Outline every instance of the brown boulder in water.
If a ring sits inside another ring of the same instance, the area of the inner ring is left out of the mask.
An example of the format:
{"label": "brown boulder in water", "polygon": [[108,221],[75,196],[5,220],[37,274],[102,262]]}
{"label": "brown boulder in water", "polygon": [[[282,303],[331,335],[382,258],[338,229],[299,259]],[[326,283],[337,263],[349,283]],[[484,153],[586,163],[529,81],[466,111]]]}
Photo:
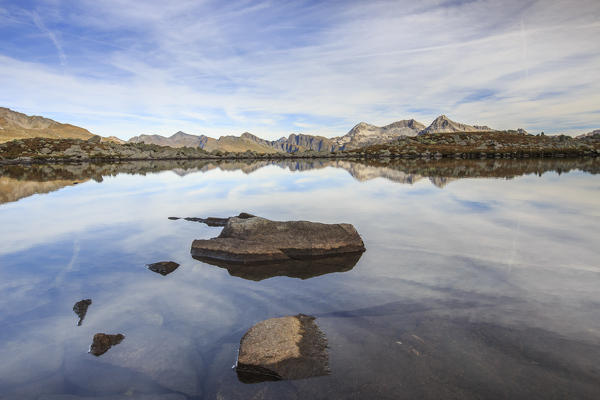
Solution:
{"label": "brown boulder in water", "polygon": [[280,262],[286,260],[301,260],[333,256],[342,254],[361,253],[365,251],[364,243],[354,227],[349,224],[327,224],[305,221],[273,221],[259,217],[242,218],[232,217],[227,222],[220,235],[216,238],[205,240],[193,240],[191,252],[194,257],[244,264],[271,262]]}
{"label": "brown boulder in water", "polygon": [[93,338],[93,342],[90,348],[89,352],[95,356],[99,356],[105,353],[113,346],[121,343],[125,336],[121,334],[114,334],[96,333]]}
{"label": "brown boulder in water", "polygon": [[239,380],[245,383],[253,383],[271,380],[283,380],[302,379],[329,374],[327,347],[327,340],[314,321],[315,317],[299,314],[295,316],[288,316],[261,321],[248,330],[241,340],[236,370]]}

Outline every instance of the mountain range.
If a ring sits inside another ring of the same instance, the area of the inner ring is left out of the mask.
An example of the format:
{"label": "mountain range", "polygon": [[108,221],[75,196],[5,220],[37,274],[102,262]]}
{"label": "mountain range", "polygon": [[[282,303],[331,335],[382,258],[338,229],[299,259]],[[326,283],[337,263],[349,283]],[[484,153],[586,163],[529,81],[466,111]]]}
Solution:
{"label": "mountain range", "polygon": [[[356,125],[345,135],[331,138],[315,135],[293,133],[288,136],[275,140],[266,140],[247,132],[237,136],[222,136],[217,139],[203,135],[193,135],[180,131],[168,137],[157,135],[139,135],[129,139],[129,143],[143,143],[174,147],[198,147],[207,151],[238,152],[250,151],[262,153],[291,153],[307,151],[326,152],[355,149],[373,145],[393,143],[403,136],[425,135],[434,133],[477,132],[495,131],[487,126],[469,125],[450,120],[446,115],[440,115],[428,126],[413,119],[402,120],[381,127],[362,122]],[[0,143],[16,139],[22,139],[34,137],[89,139],[94,138],[103,142],[108,141],[122,144],[127,142],[113,136],[100,138],[83,128],[68,124],[60,123],[50,119],[38,116],[30,116],[0,106]],[[526,133],[521,128],[517,132]]]}
{"label": "mountain range", "polygon": [[600,129],[598,129],[587,133],[576,136],[576,138],[585,138],[589,137],[600,136]]}
{"label": "mountain range", "polygon": [[204,135],[191,135],[180,131],[169,137],[158,135],[142,135],[131,138],[128,142],[137,143],[144,143],[175,147],[182,147],[186,146],[199,147],[208,151],[218,150],[231,152],[248,150],[267,153],[280,152],[286,152],[291,153],[304,151],[327,152],[356,149],[372,145],[391,143],[403,136],[414,136],[433,133],[469,132],[493,131],[487,126],[473,126],[455,122],[443,115],[436,118],[429,127],[413,119],[399,121],[380,127],[363,122],[356,125],[345,135],[332,138],[303,134],[292,134],[273,141],[265,140],[247,132],[239,136],[223,136],[218,139],[211,138]]}

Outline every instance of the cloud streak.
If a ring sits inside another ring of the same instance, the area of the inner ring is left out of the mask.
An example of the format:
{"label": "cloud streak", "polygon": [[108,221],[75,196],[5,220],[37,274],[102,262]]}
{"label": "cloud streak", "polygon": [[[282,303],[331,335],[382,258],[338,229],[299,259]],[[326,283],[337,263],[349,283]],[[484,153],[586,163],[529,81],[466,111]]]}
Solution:
{"label": "cloud streak", "polygon": [[48,37],[56,49],[61,66],[65,66],[67,58],[63,49],[55,34],[50,30],[46,27],[43,21],[37,12],[33,11],[31,14],[32,19],[35,25],[42,33]]}
{"label": "cloud streak", "polygon": [[[427,123],[441,113],[468,123],[489,125],[500,129],[522,127],[532,131],[580,133],[600,125],[600,46],[595,38],[600,36],[600,4],[595,1],[510,1],[499,3],[487,0],[447,2],[350,2],[298,3],[183,1],[170,3],[109,0],[35,4],[37,11],[45,20],[30,27],[50,33],[52,47],[62,55],[57,65],[39,55],[51,51],[31,42],[27,25],[13,22],[26,12],[16,2],[3,13],[12,41],[24,44],[20,51],[8,46],[0,47],[1,104],[26,112],[42,114],[87,127],[98,134],[128,137],[142,133],[170,134],[178,130],[212,135],[237,134],[247,130],[270,139],[298,131],[329,136],[343,134],[361,120],[381,125],[410,116]],[[69,48],[69,66],[54,32],[59,32],[62,44]]]}

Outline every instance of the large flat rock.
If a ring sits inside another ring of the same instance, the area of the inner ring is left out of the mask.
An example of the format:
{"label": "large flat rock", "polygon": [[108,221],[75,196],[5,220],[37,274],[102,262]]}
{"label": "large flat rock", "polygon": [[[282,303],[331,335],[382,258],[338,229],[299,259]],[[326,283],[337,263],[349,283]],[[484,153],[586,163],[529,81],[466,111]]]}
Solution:
{"label": "large flat rock", "polygon": [[305,221],[273,221],[259,217],[243,218],[233,217],[228,219],[220,235],[216,238],[205,240],[193,240],[191,254],[196,257],[246,264],[327,257],[341,254],[360,253],[365,251],[364,243],[355,228],[349,224],[327,224]]}
{"label": "large flat rock", "polygon": [[299,315],[268,319],[258,323],[248,330],[241,340],[236,370],[241,381],[247,383],[252,383],[270,380],[281,380],[300,379],[326,375],[329,373],[328,363],[327,344],[326,338],[314,321],[314,317],[298,314]]}

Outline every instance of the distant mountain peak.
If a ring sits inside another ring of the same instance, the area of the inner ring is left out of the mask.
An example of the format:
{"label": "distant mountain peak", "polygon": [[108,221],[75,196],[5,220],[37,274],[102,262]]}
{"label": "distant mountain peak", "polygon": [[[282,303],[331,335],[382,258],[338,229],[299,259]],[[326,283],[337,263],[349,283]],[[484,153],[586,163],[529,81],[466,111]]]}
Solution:
{"label": "distant mountain peak", "polygon": [[262,139],[255,135],[247,131],[243,133],[242,132],[241,137],[253,140],[258,139]]}
{"label": "distant mountain peak", "polygon": [[600,135],[600,129],[597,129],[590,132],[576,136],[576,138],[582,138],[591,137],[595,136]]}
{"label": "distant mountain peak", "polygon": [[174,147],[176,148],[181,147],[197,147],[204,148],[204,145],[208,139],[205,135],[200,135],[200,136],[188,134],[182,131],[179,131],[168,137],[160,135],[146,135],[144,134],[130,138],[128,142],[135,143],[143,143]]}
{"label": "distant mountain peak", "polygon": [[420,131],[425,128],[425,125],[413,119],[408,119],[410,120],[403,120],[397,121],[383,127],[383,129],[405,128],[410,128],[417,131]]}
{"label": "distant mountain peak", "polygon": [[361,130],[377,128],[376,126],[369,124],[363,121],[364,122],[360,122],[353,127],[347,134],[347,135],[353,133],[351,132],[356,132]]}
{"label": "distant mountain peak", "polygon": [[466,132],[470,132],[487,131],[492,129],[486,126],[473,126],[461,123],[456,122],[447,117],[446,115],[442,114],[435,119],[429,126],[421,131],[419,135],[425,134],[436,133],[443,133]]}

